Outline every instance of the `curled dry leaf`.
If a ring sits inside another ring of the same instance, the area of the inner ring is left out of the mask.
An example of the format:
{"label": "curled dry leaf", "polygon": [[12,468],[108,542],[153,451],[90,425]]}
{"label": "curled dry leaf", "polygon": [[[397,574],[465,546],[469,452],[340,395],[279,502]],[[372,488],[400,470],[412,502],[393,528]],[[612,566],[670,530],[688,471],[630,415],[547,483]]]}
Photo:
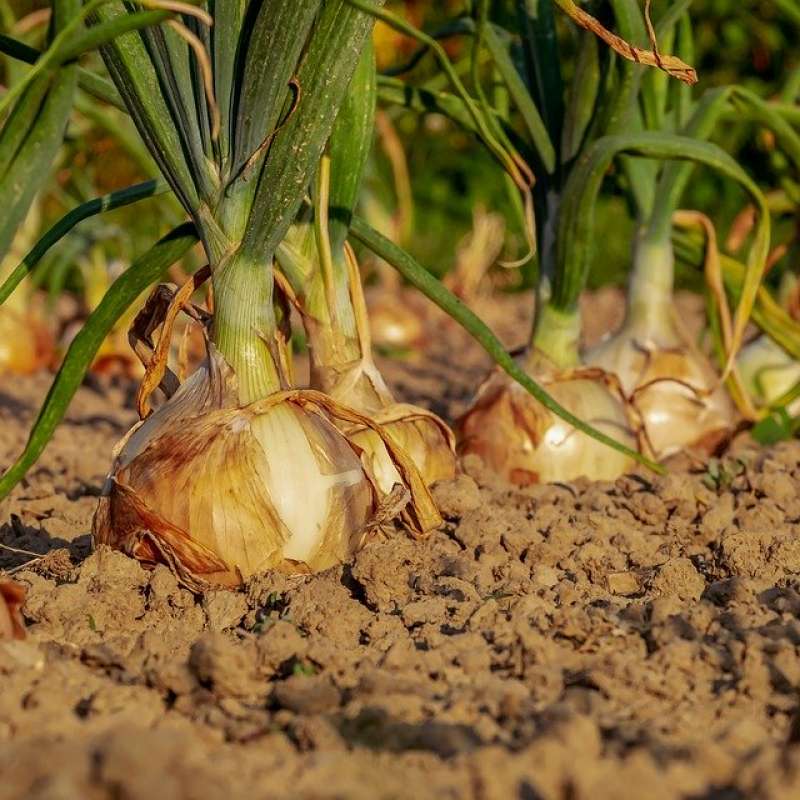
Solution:
{"label": "curled dry leaf", "polygon": [[[694,84],[698,81],[696,70],[676,56],[660,53],[655,37],[655,33],[649,19],[649,14],[645,15],[652,50],[642,49],[628,42],[607,29],[594,17],[582,9],[572,0],[555,0],[556,4],[579,26],[593,33],[621,56],[633,62],[661,69],[672,77],[690,85]],[[649,9],[649,0],[645,7]]]}
{"label": "curled dry leaf", "polygon": [[[495,370],[479,389],[473,405],[457,423],[458,450],[462,455],[475,454],[481,457],[485,464],[512,483],[523,485],[573,480],[583,476],[593,480],[613,480],[634,466],[631,458],[600,443],[569,425],[543,406],[504,372]],[[540,356],[532,360],[535,366],[528,370],[557,402],[594,427],[632,448],[636,448],[635,422],[621,394],[600,370],[583,369],[560,371]]]}
{"label": "curled dry leaf", "polygon": [[[455,478],[457,467],[454,434],[447,424],[434,413],[410,404],[395,403],[372,414],[371,418],[380,425],[397,446],[406,452],[418,469],[425,484],[429,486],[438,481]],[[396,467],[375,431],[362,425],[355,425],[345,429],[347,436],[362,449],[382,491],[388,492],[399,477]]]}
{"label": "curled dry leaf", "polygon": [[399,512],[397,492],[386,492],[361,456],[361,448],[333,423],[366,427],[381,436],[400,477],[403,515],[418,536],[437,526],[441,520],[417,468],[377,424],[318,392],[297,390],[277,393],[244,407],[238,404],[235,374],[211,345],[206,365],[191,376],[164,405],[130,431],[117,448],[114,464],[94,519],[94,542],[118,548],[147,564],[167,563],[187,586],[197,590],[207,585],[236,585],[250,575],[272,568],[293,572],[319,571],[348,559],[386,518],[388,506]]}
{"label": "curled dry leaf", "polygon": [[25,628],[21,611],[25,598],[26,593],[23,586],[13,581],[0,578],[0,640],[7,639],[23,639],[25,635]]}

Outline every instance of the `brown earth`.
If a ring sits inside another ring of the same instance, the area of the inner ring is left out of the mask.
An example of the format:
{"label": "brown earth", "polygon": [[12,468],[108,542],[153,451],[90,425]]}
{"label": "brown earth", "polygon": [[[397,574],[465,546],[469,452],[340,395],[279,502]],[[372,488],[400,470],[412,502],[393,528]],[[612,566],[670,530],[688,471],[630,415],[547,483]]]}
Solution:
{"label": "brown earth", "polygon": [[[130,387],[92,381],[80,389],[65,424],[27,479],[0,506],[0,543],[0,566],[27,587],[28,640],[0,644],[0,798],[149,800],[153,798],[442,798],[603,800],[630,798],[727,800],[800,797],[800,442],[759,450],[743,442],[718,470],[678,463],[666,478],[640,474],[605,483],[510,488],[467,459],[463,476],[434,490],[447,524],[421,544],[400,533],[363,549],[352,564],[310,577],[262,576],[239,592],[216,591],[199,598],[180,588],[166,567],[149,572],[119,553],[90,550],[90,521],[114,442],[132,421]],[[459,411],[486,366],[460,334],[444,327],[424,358],[415,364],[388,362],[387,371],[400,395],[451,414]],[[0,394],[0,466],[18,453],[48,380],[38,376],[4,382]],[[524,340],[525,310],[512,300],[501,331],[511,346]]]}

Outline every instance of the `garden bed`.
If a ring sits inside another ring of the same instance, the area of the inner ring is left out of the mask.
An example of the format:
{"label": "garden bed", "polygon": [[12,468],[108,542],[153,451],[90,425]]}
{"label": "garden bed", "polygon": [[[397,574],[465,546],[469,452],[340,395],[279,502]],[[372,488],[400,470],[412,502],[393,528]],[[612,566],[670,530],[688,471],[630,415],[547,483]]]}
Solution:
{"label": "garden bed", "polygon": [[[120,553],[90,549],[91,519],[114,445],[132,421],[132,385],[93,380],[83,386],[44,457],[0,507],[0,543],[41,557],[0,549],[0,566],[27,587],[27,641],[0,644],[0,797],[171,798],[572,798],[792,798],[800,795],[800,657],[800,442],[759,449],[744,437],[718,462],[677,461],[665,478],[641,472],[613,482],[512,488],[488,474],[476,458],[465,459],[462,476],[434,488],[446,524],[426,540],[415,542],[399,531],[373,541],[350,564],[308,577],[273,574],[252,578],[242,592],[214,591],[198,598],[180,587],[166,566],[149,571]],[[412,365],[386,359],[381,366],[402,399],[424,404],[453,419],[487,366],[473,346],[452,330]],[[50,377],[5,380],[0,395],[0,465],[19,453]],[[512,298],[494,307],[508,346],[524,327],[523,303]],[[619,316],[604,294],[595,307]]]}

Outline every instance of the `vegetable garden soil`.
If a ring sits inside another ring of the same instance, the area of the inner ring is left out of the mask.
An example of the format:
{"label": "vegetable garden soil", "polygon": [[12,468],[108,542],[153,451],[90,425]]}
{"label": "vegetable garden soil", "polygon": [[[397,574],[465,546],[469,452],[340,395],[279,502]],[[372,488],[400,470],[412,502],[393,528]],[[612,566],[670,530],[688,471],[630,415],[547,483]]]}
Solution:
{"label": "vegetable garden soil", "polygon": [[[199,599],[180,587],[165,566],[148,571],[120,553],[90,549],[89,525],[114,443],[132,422],[130,385],[84,384],[50,447],[28,477],[0,507],[0,542],[44,557],[0,549],[0,565],[27,587],[28,640],[0,644],[0,798],[119,799],[304,798],[667,799],[799,798],[800,783],[800,442],[759,449],[743,438],[715,470],[685,458],[665,478],[639,473],[613,482],[511,488],[468,459],[459,478],[434,489],[447,522],[426,541],[414,542],[401,532],[370,543],[351,564],[309,578],[272,574],[251,579],[242,592],[214,591]],[[415,362],[382,363],[398,394],[452,416],[459,411],[487,365],[467,339],[441,321],[428,353]],[[18,453],[49,379],[42,376],[4,381],[0,393],[0,465]],[[526,316],[518,300],[504,299],[495,312],[498,329],[512,346]],[[618,299],[608,294],[593,299],[589,322],[618,313]]]}

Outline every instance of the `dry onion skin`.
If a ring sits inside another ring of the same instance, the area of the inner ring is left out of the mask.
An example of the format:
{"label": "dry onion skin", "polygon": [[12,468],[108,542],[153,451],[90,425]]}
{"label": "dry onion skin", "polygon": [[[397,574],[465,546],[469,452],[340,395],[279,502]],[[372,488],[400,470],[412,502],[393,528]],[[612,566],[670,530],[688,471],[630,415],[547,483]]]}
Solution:
{"label": "dry onion skin", "polygon": [[617,376],[625,393],[641,419],[646,446],[657,460],[687,450],[706,455],[716,452],[729,440],[735,425],[735,408],[710,360],[681,334],[674,310],[672,293],[674,258],[670,245],[651,244],[644,241],[638,243],[629,292],[627,315],[622,328],[585,354],[585,361]]}
{"label": "dry onion skin", "polygon": [[[401,480],[385,493],[362,460],[360,448],[335,426],[321,392],[282,392],[243,406],[239,404],[235,374],[212,346],[205,367],[194,373],[163,406],[132,429],[117,447],[113,468],[94,518],[94,541],[123,551],[146,564],[167,563],[191,589],[199,590],[209,585],[236,586],[253,574],[270,569],[302,573],[320,571],[350,558],[379,526],[403,511],[407,523],[420,534],[440,524],[440,518],[414,466],[396,450],[392,452]],[[335,411],[352,423],[361,421],[360,415]]]}
{"label": "dry onion skin", "polygon": [[689,343],[680,338],[671,321],[657,331],[637,329],[636,325],[626,325],[621,331],[587,353],[587,362],[615,374],[642,420],[647,445],[658,460],[687,449],[707,454],[713,453],[729,439],[734,426],[734,407],[716,372],[707,358]]}
{"label": "dry onion skin", "polygon": [[[522,387],[503,372],[495,370],[479,389],[472,406],[459,420],[456,427],[459,454],[477,454],[488,467],[511,483],[522,486],[534,484],[574,480],[583,477],[593,480],[613,480],[631,469],[636,464],[631,457],[610,448],[575,429],[543,406]],[[552,367],[530,371],[555,400],[579,418],[631,448],[636,448],[636,435],[623,400],[615,394],[599,370],[558,370]]]}
{"label": "dry onion skin", "polygon": [[25,638],[25,628],[21,611],[26,595],[24,587],[18,583],[10,580],[0,579],[0,640],[19,639]]}

